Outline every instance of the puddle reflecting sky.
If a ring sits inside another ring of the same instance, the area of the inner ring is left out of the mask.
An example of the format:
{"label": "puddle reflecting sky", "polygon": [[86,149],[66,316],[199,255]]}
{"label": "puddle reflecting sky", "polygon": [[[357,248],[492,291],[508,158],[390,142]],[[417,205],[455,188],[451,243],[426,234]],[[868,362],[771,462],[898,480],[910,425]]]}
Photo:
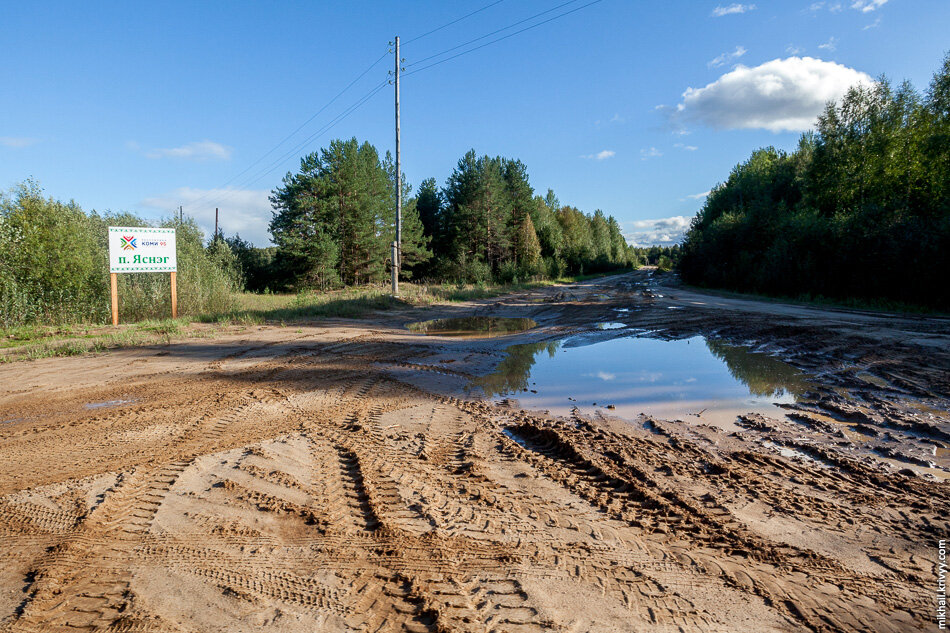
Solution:
{"label": "puddle reflecting sky", "polygon": [[634,337],[625,337],[574,347],[569,345],[582,340],[516,345],[510,347],[506,358],[492,374],[475,379],[471,385],[480,388],[489,396],[517,398],[524,408],[547,409],[556,414],[568,414],[574,406],[587,413],[613,405],[607,413],[633,419],[642,412],[660,418],[712,424],[734,431],[736,415],[753,411],[780,418],[785,412],[774,403],[790,403],[810,388],[805,376],[789,365],[768,355],[698,336],[690,339],[673,341]]}

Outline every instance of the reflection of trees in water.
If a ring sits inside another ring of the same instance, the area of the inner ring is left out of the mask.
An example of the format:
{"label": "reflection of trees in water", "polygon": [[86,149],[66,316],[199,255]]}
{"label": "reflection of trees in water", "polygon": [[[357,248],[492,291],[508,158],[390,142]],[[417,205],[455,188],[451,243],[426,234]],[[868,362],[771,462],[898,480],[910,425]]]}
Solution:
{"label": "reflection of trees in water", "polygon": [[475,378],[470,384],[470,388],[478,387],[488,396],[509,394],[527,389],[530,371],[534,364],[536,355],[543,351],[547,352],[552,358],[560,346],[560,341],[545,342],[513,345],[506,350],[506,357],[491,374]]}
{"label": "reflection of trees in water", "polygon": [[502,336],[511,333],[521,332],[537,325],[535,321],[525,318],[485,317],[459,317],[453,318],[438,319],[407,324],[407,328],[412,331],[449,335],[477,335]]}
{"label": "reflection of trees in water", "polygon": [[804,375],[789,365],[764,353],[751,352],[742,347],[728,345],[720,341],[706,339],[706,344],[711,353],[724,362],[733,377],[745,384],[754,396],[777,397],[786,392],[799,397],[810,388]]}

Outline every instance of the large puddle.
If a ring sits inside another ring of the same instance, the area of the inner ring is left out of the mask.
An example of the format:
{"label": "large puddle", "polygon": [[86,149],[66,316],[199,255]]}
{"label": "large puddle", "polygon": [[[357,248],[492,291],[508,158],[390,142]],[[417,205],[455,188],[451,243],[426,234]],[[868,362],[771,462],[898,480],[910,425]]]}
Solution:
{"label": "large puddle", "polygon": [[488,396],[517,398],[522,407],[566,415],[575,407],[583,413],[601,410],[608,414],[633,419],[642,413],[659,418],[716,425],[725,429],[736,430],[735,420],[738,415],[752,412],[778,417],[784,416],[785,410],[776,405],[792,403],[811,388],[806,376],[789,365],[769,355],[698,336],[686,340],[668,341],[639,337],[626,337],[588,344],[580,338],[554,342],[515,345],[508,348],[506,358],[492,374],[475,379],[472,384],[482,389]]}
{"label": "large puddle", "polygon": [[466,338],[489,338],[508,335],[525,331],[536,326],[536,322],[531,319],[522,318],[480,317],[465,317],[438,319],[411,323],[406,326],[411,331],[418,332],[428,335],[433,335]]}

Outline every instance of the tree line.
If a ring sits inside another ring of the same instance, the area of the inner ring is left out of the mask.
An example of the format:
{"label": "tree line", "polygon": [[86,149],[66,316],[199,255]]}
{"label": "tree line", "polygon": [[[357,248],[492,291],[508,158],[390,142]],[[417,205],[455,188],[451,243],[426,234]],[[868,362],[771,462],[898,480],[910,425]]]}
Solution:
{"label": "tree line", "polygon": [[[432,177],[423,181],[414,197],[407,183],[403,190],[401,274],[403,278],[472,283],[550,278],[637,266],[642,259],[638,251],[626,243],[617,220],[599,210],[587,215],[573,206],[562,205],[550,189],[544,197],[537,195],[530,183],[526,166],[520,160],[477,155],[473,150],[461,158],[441,189]],[[396,207],[396,171],[389,152],[382,157],[373,145],[353,139],[332,141],[329,146],[302,158],[299,171],[287,174],[270,198],[275,211],[269,227],[275,247],[254,248],[237,236],[226,239],[242,267],[249,291],[335,287],[384,282],[390,276],[390,245],[394,238]]]}
{"label": "tree line", "polygon": [[829,103],[819,118],[816,131],[803,134],[795,151],[788,153],[770,147],[756,150],[747,161],[734,167],[727,180],[712,190],[685,237],[679,269],[684,279],[694,284],[779,295],[892,301],[950,309],[950,177],[950,58],[948,54],[925,94],[918,93],[908,81],[896,87],[883,77],[872,86],[855,86],[838,102]]}

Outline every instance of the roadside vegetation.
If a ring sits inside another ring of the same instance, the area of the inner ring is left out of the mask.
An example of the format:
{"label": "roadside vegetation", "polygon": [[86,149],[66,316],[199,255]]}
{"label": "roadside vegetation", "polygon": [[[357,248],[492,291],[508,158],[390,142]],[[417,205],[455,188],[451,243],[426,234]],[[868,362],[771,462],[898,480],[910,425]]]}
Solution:
{"label": "roadside vegetation", "polygon": [[[105,324],[110,311],[107,235],[107,226],[150,226],[149,222],[129,213],[86,213],[74,202],[64,203],[45,197],[36,182],[26,181],[7,194],[0,194],[0,328],[6,329],[20,326],[78,324]],[[161,226],[177,228],[179,312],[183,315],[224,312],[233,308],[233,293],[240,288],[237,262],[230,250],[214,242],[205,248],[202,232],[191,219],[162,221]],[[169,274],[142,273],[131,275],[119,275],[120,320],[126,322],[161,319],[170,314]]]}
{"label": "roadside vegetation", "polygon": [[607,273],[601,273],[530,282],[506,284],[425,284],[408,282],[400,285],[400,298],[393,298],[389,286],[376,284],[325,291],[304,290],[298,293],[261,293],[241,292],[232,294],[228,310],[180,317],[176,319],[145,320],[123,324],[116,328],[99,323],[83,322],[48,325],[36,323],[0,328],[0,362],[58,356],[68,356],[105,351],[118,348],[166,344],[174,340],[215,337],[223,334],[242,331],[251,326],[267,324],[289,326],[324,318],[360,318],[375,312],[403,309],[422,308],[441,303],[461,302],[489,298],[523,290],[599,277]]}
{"label": "roadside vegetation", "polygon": [[[354,318],[371,312],[487,298],[519,290],[629,270],[646,263],[670,270],[681,255],[679,246],[639,248],[628,245],[616,220],[599,210],[589,214],[561,203],[551,189],[543,196],[534,194],[525,165],[516,159],[465,154],[441,189],[432,178],[425,180],[414,197],[404,183],[403,238],[400,299],[390,297],[390,244],[395,234],[395,168],[389,154],[381,157],[372,144],[335,140],[327,147],[302,158],[299,172],[287,175],[271,197],[275,212],[270,227],[274,246],[255,247],[239,237],[220,233],[207,240],[193,219],[172,217],[156,224],[130,213],[85,211],[73,201],[66,203],[47,197],[36,182],[29,180],[0,195],[0,360],[77,354],[126,346],[161,343],[180,338],[215,335],[223,329],[330,317]],[[111,226],[172,226],[177,232],[179,317],[171,320],[169,276],[163,273],[118,275],[120,329],[106,326],[110,317],[107,228]]]}
{"label": "roadside vegetation", "polygon": [[210,335],[203,324],[238,325],[331,317],[357,317],[372,311],[485,298],[522,289],[627,270],[645,263],[668,268],[679,258],[679,248],[637,248],[627,245],[617,221],[598,210],[589,215],[561,203],[550,189],[544,197],[535,195],[521,161],[466,153],[441,190],[432,179],[425,180],[414,198],[404,185],[402,285],[399,300],[389,296],[389,245],[395,233],[395,169],[388,154],[381,159],[372,144],[335,140],[329,147],[302,158],[300,172],[287,175],[272,196],[275,213],[270,227],[275,246],[255,247],[237,236],[213,235],[208,242],[193,219],[169,218],[156,225],[177,230],[179,319],[170,321],[169,275],[163,273],[118,275],[121,332],[107,328],[109,307],[107,226],[156,226],[135,214],[85,212],[74,202],[65,203],[45,196],[38,184],[28,180],[0,197],[0,355],[4,358],[70,354],[135,344],[159,342],[170,337]]}
{"label": "roadside vegetation", "polygon": [[684,280],[696,285],[823,302],[829,301],[858,306],[950,308],[950,193],[950,54],[923,95],[906,82],[895,88],[884,78],[872,86],[853,87],[840,103],[830,103],[819,119],[817,130],[802,136],[797,150],[790,154],[770,148],[756,150],[747,161],[735,167],[726,181],[713,189],[686,236],[679,265]]}

